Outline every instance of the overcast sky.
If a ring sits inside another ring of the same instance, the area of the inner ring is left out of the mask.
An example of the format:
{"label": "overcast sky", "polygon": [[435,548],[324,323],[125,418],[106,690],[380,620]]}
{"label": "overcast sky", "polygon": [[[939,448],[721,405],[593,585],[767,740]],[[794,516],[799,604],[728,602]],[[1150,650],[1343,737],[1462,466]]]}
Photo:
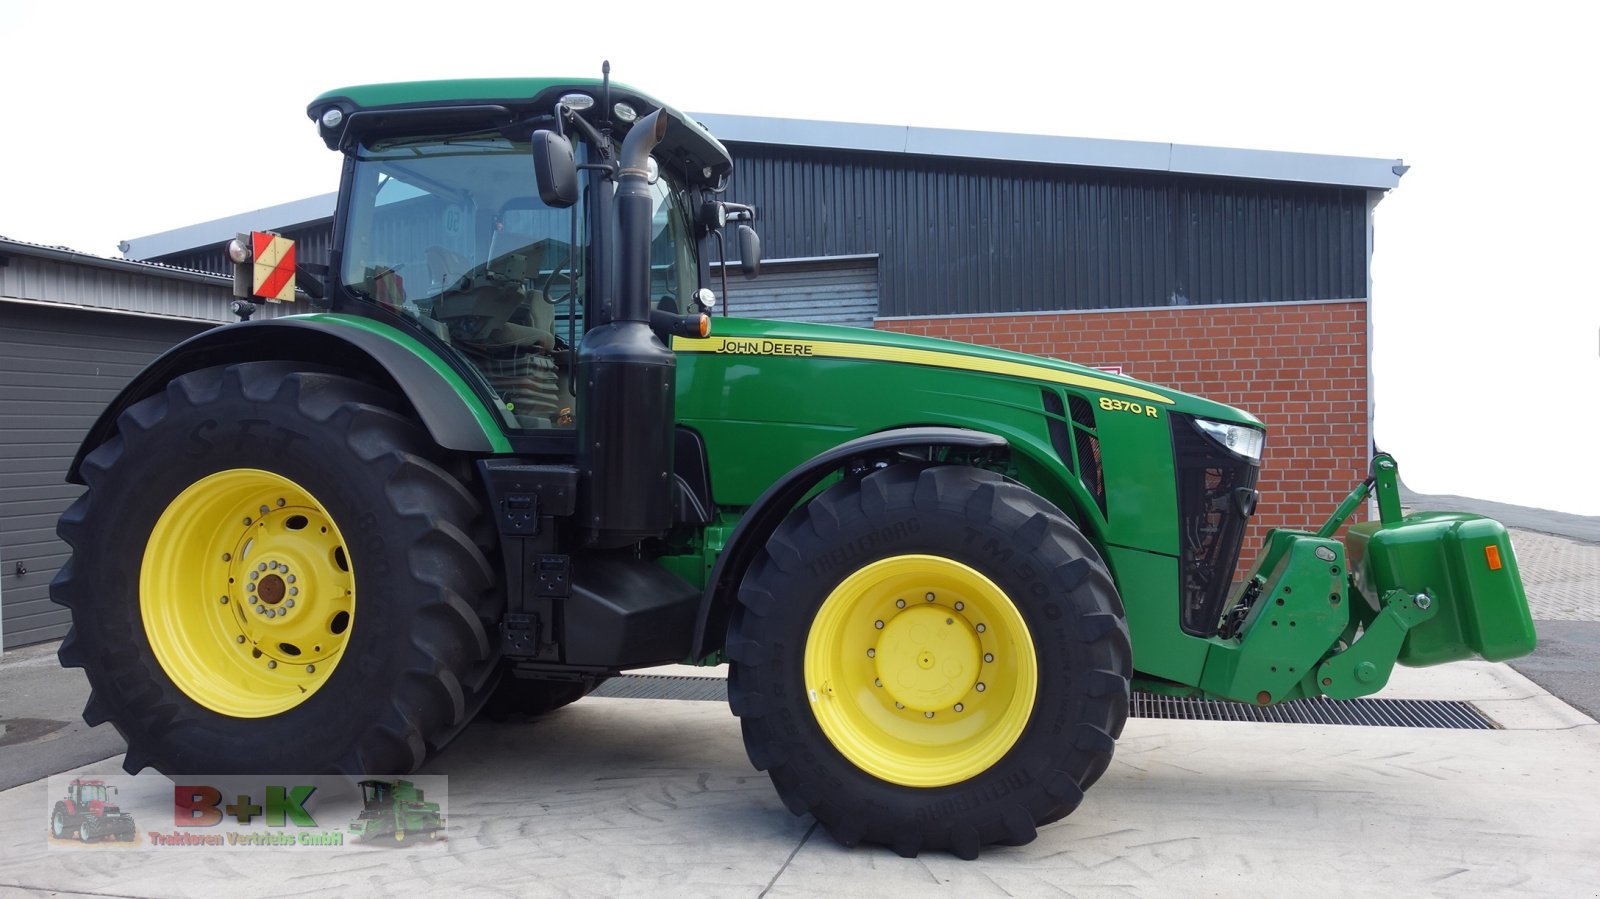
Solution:
{"label": "overcast sky", "polygon": [[1599,81],[1591,20],[1578,4],[1234,3],[807,3],[603,4],[588,2],[318,4],[0,2],[0,235],[116,256],[119,241],[334,190],[339,166],[303,113],[308,100],[327,88],[378,81],[516,75],[597,75],[601,59],[612,59],[614,77],[691,111],[1081,136],[1405,159],[1412,169],[1377,209],[1374,278],[1376,441],[1398,458],[1412,488],[1599,515],[1600,297],[1590,265],[1600,244],[1599,197],[1591,138]]}

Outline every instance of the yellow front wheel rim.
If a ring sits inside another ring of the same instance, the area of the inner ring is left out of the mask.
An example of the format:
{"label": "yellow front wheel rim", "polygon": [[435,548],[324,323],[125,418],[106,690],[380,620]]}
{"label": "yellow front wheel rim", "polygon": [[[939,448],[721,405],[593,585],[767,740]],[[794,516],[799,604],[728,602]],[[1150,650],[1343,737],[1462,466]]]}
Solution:
{"label": "yellow front wheel rim", "polygon": [[140,570],[140,609],[146,637],[159,664],[175,685],[194,701],[218,713],[241,718],[268,717],[296,707],[326,683],[341,658],[354,626],[355,582],[345,541],[329,513],[309,492],[285,477],[259,469],[233,469],[212,474],[191,484],[169,503],[150,534]]}
{"label": "yellow front wheel rim", "polygon": [[811,709],[830,743],[858,768],[885,781],[912,787],[934,787],[963,782],[991,768],[1015,745],[1031,715],[1039,682],[1037,660],[1028,627],[1011,599],[987,576],[964,564],[942,556],[901,555],[869,563],[848,576],[822,602],[808,634],[804,657],[804,680]]}

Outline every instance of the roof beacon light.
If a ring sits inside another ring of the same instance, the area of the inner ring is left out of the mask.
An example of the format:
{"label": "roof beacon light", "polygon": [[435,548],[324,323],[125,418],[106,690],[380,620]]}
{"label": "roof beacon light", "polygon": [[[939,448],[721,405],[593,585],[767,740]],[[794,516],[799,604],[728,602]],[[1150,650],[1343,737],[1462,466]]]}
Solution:
{"label": "roof beacon light", "polygon": [[323,127],[329,129],[337,128],[342,123],[344,116],[343,112],[339,108],[336,107],[327,109],[322,115],[319,121]]}
{"label": "roof beacon light", "polygon": [[638,118],[638,114],[631,105],[623,102],[619,102],[613,105],[613,112],[617,119],[625,123],[630,123],[634,121]]}
{"label": "roof beacon light", "polygon": [[570,109],[576,111],[586,110],[592,107],[595,101],[592,97],[586,94],[573,92],[563,95],[560,99],[560,103]]}

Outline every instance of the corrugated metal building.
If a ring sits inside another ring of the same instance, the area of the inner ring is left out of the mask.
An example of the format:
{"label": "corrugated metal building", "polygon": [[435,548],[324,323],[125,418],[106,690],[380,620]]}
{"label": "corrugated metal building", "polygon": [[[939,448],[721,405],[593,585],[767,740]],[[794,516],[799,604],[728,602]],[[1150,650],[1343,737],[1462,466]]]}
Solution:
{"label": "corrugated metal building", "polygon": [[[1239,405],[1261,416],[1276,432],[1262,476],[1262,526],[1302,526],[1328,510],[1365,468],[1369,445],[1368,306],[1372,208],[1405,170],[1398,161],[1148,143],[697,114],[732,150],[738,168],[726,196],[757,207],[766,260],[755,282],[730,273],[725,308],[737,315],[821,321],[915,332],[1074,358]],[[0,488],[5,620],[8,645],[57,634],[44,596],[45,570],[61,562],[51,515],[77,492],[50,477],[112,389],[159,348],[225,316],[227,283],[216,280],[215,317],[175,315],[181,279],[141,268],[138,310],[163,316],[113,326],[103,308],[118,305],[105,285],[87,282],[77,315],[57,308],[22,313],[22,302],[0,301],[0,326],[31,316],[22,356],[7,342],[0,380],[0,413],[8,424],[59,415],[56,432],[0,441],[8,479]],[[238,230],[273,229],[298,240],[303,262],[327,261],[335,196],[325,195],[126,242],[126,256],[195,269],[227,273],[222,247]],[[96,327],[117,338],[122,368],[96,368],[78,391],[23,391],[56,340],[56,356],[92,346]],[[10,571],[24,546],[39,567],[19,581]],[[12,282],[0,294],[37,305],[41,301]],[[70,413],[51,406],[51,396],[77,404]]]}
{"label": "corrugated metal building", "polygon": [[[55,535],[56,520],[83,489],[65,482],[65,472],[85,433],[116,393],[152,359],[175,344],[207,328],[230,320],[231,279],[205,273],[102,257],[0,238],[0,649],[60,637],[66,630],[67,612],[49,601],[48,585],[69,553]],[[285,307],[270,307],[257,314],[269,317],[283,314]]]}

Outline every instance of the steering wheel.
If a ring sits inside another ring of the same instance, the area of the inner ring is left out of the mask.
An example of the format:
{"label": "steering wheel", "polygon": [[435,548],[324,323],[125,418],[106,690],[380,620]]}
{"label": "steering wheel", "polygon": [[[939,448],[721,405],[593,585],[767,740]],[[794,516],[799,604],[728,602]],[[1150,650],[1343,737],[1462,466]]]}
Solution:
{"label": "steering wheel", "polygon": [[[555,268],[547,275],[543,279],[538,287],[540,297],[547,303],[553,306],[571,297],[575,288],[574,278],[566,266],[562,265]],[[562,296],[558,297],[552,297],[552,290],[557,284],[561,284]]]}

